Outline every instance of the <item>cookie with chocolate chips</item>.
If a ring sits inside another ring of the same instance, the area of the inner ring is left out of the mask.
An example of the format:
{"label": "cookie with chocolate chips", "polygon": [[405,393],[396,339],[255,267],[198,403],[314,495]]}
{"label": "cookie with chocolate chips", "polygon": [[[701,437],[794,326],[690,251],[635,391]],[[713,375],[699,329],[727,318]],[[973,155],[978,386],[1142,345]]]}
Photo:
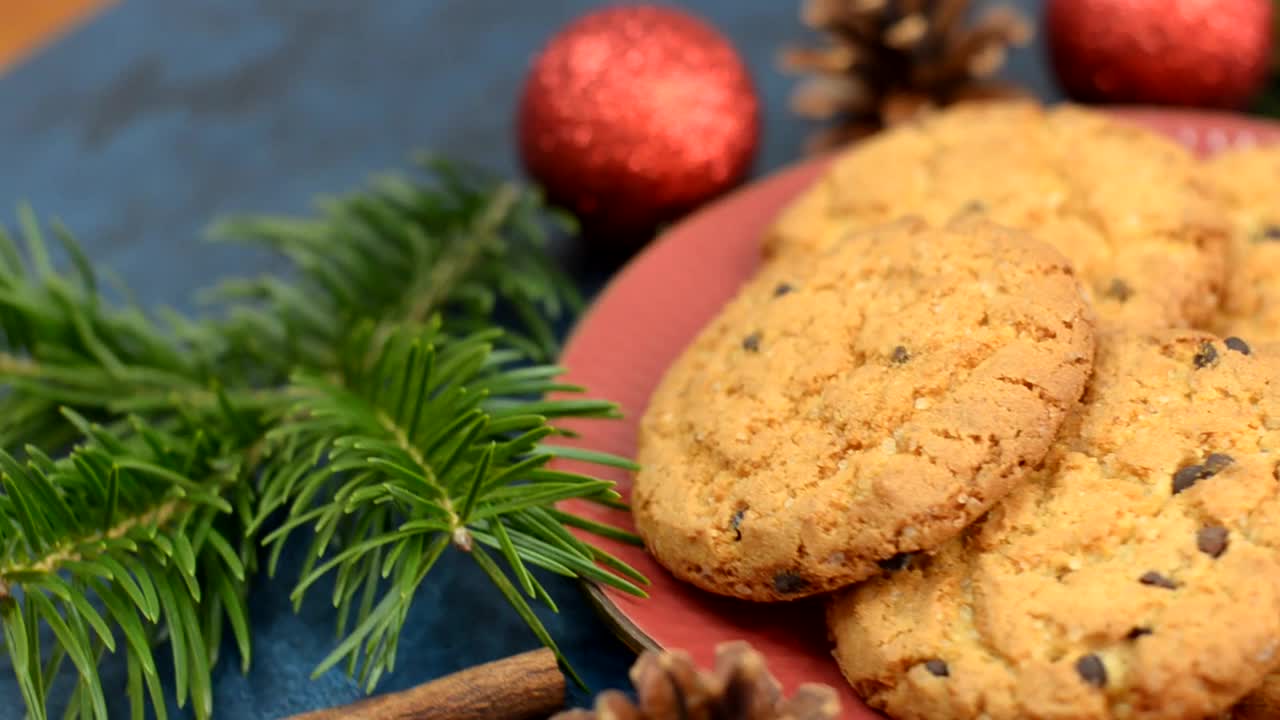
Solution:
{"label": "cookie with chocolate chips", "polygon": [[1210,159],[1207,164],[1207,175],[1220,201],[1227,209],[1234,225],[1222,306],[1215,319],[1214,330],[1224,335],[1235,335],[1255,343],[1280,341],[1280,145],[1232,150]]}
{"label": "cookie with chocolate chips", "polygon": [[[1043,464],[980,521],[937,551],[927,564],[903,569],[837,595],[830,603],[828,617],[841,669],[857,691],[872,705],[901,720],[943,720],[1053,718],[1150,720],[1218,718],[1280,662],[1280,397],[1272,382],[1280,375],[1280,348],[1259,348],[1248,355],[1228,350],[1222,340],[1183,329],[1148,333],[1100,333],[1094,373],[1080,405],[1070,413]],[[1207,343],[1217,349],[1214,364],[1200,363]],[[945,662],[948,674],[940,678],[930,666]]]}
{"label": "cookie with chocolate chips", "polygon": [[[1151,131],[1070,105],[1047,110],[1027,102],[958,105],[923,121],[900,126],[856,144],[833,161],[825,175],[786,210],[766,235],[765,256],[777,262],[820,251],[851,231],[908,214],[918,214],[935,223],[963,214],[984,214],[1001,223],[1031,231],[1063,252],[1077,269],[1103,328],[1205,327],[1219,303],[1224,278],[1228,236],[1228,219],[1213,199],[1194,157],[1178,144]],[[1258,182],[1268,190],[1277,183]]]}
{"label": "cookie with chocolate chips", "polygon": [[765,268],[711,321],[666,373],[641,420],[632,506],[638,530],[652,554],[677,577],[715,593],[761,601],[787,600],[839,588],[889,568],[912,565],[910,553],[937,546],[979,516],[1041,460],[1067,410],[1079,397],[1092,364],[1093,324],[1075,276],[1064,258],[1047,245],[976,218],[933,230],[920,220],[909,219],[851,237],[811,263]]}

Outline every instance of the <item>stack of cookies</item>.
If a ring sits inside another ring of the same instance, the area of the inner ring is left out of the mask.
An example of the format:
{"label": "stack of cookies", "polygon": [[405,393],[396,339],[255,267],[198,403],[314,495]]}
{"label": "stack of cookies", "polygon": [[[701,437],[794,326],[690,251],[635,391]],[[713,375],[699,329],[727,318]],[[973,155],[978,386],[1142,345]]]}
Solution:
{"label": "stack of cookies", "polygon": [[678,578],[711,592],[762,603],[825,595],[834,654],[850,684],[868,704],[899,720],[1259,719],[1279,716],[1280,654],[1280,386],[1280,260],[1279,149],[1241,150],[1203,163],[1163,136],[1078,108],[999,103],[963,107],[878,135],[835,159],[824,177],[787,209],[767,235],[761,269],[669,368],[642,420],[632,503],[638,529],[652,555]]}

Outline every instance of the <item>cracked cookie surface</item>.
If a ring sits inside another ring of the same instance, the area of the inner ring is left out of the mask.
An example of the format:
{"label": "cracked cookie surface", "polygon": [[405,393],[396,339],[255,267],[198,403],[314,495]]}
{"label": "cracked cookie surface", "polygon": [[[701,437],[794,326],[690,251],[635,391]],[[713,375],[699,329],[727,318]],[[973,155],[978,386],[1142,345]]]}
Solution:
{"label": "cracked cookie surface", "polygon": [[1216,316],[1213,329],[1220,334],[1240,336],[1257,343],[1280,341],[1280,144],[1229,151],[1212,158],[1207,164],[1207,175],[1221,203],[1227,208],[1232,224],[1232,238],[1222,306]]}
{"label": "cracked cookie surface", "polygon": [[753,600],[783,600],[828,591],[870,576],[900,553],[932,547],[953,536],[1017,483],[1043,457],[1068,408],[1081,394],[1092,362],[1093,322],[1068,262],[1049,246],[979,219],[961,220],[938,230],[911,218],[848,238],[811,262],[766,267],[707,325],[662,378],[640,423],[638,463],[631,499],[636,525],[650,552],[677,577],[713,592]]}
{"label": "cracked cookie surface", "polygon": [[861,696],[899,720],[1087,720],[1196,720],[1218,716],[1257,684],[1280,660],[1280,505],[1276,468],[1280,458],[1280,395],[1272,385],[1280,375],[1280,352],[1186,330],[1169,330],[1148,334],[1099,334],[1093,377],[1079,408],[1071,412],[1043,465],[980,521],[933,554],[834,597],[827,615],[841,669]]}
{"label": "cracked cookie surface", "polygon": [[916,213],[937,224],[961,213],[980,213],[1006,225],[1023,228],[1062,251],[1074,265],[1103,328],[1205,327],[1220,301],[1227,248],[1227,222],[1201,175],[1200,165],[1182,146],[1153,132],[1072,105],[1046,110],[1029,102],[970,104],[873,136],[837,156],[824,176],[784,211],[766,235],[765,257],[775,261],[820,251],[850,231]]}

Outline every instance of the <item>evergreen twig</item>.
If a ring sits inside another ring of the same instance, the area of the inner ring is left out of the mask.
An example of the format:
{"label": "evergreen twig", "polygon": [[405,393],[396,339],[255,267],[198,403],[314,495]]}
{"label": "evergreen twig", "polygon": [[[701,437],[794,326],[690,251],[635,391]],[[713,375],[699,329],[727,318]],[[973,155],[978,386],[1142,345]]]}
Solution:
{"label": "evergreen twig", "polygon": [[[555,456],[629,467],[624,459],[548,445],[557,417],[613,417],[615,406],[594,400],[546,400],[548,392],[582,392],[555,381],[561,370],[543,363],[555,353],[554,321],[580,302],[545,251],[549,227],[564,224],[534,192],[428,161],[424,176],[384,178],[362,192],[326,202],[315,219],[245,218],[219,224],[218,236],[271,248],[294,263],[292,276],[230,280],[208,295],[218,312],[208,321],[167,313],[163,325],[135,306],[109,303],[87,258],[64,227],[53,227],[74,272],[60,275],[32,211],[20,210],[22,249],[0,228],[0,624],[28,712],[36,720],[47,717],[51,683],[69,659],[77,680],[65,707],[69,717],[106,718],[100,664],[107,655],[122,655],[133,717],[164,716],[167,694],[203,719],[213,713],[210,675],[224,631],[233,634],[246,670],[252,653],[246,604],[264,543],[271,572],[290,537],[309,535],[311,545],[293,598],[299,603],[323,575],[332,574],[341,640],[317,672],[344,661],[370,691],[394,667],[398,637],[414,595],[439,557],[451,547],[472,557],[541,641],[556,648],[527,598],[555,607],[531,567],[641,593],[640,574],[568,532],[572,526],[621,539],[629,535],[556,510],[555,502],[574,497],[617,503],[609,483],[548,468]],[[155,646],[168,641],[175,688],[161,688]],[[515,333],[496,329],[504,309],[517,319]]]}

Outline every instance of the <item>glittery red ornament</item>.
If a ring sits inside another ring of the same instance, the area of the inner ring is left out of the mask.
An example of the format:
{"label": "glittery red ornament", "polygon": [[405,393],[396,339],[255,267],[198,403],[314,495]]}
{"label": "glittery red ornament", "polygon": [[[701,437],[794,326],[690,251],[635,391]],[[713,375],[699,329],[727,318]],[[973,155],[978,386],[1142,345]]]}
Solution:
{"label": "glittery red ornament", "polygon": [[520,103],[518,127],[520,151],[527,170],[546,190],[551,200],[575,212],[589,231],[615,239],[634,240],[730,188],[747,175],[754,157],[760,130],[759,103],[747,68],[728,40],[705,22],[682,11],[650,5],[623,5],[591,13],[571,23],[550,41],[534,62]]}
{"label": "glittery red ornament", "polygon": [[1046,11],[1047,35],[1056,73],[1066,93],[1076,100],[1238,108],[1258,92],[1268,72],[1272,38],[1272,0],[1050,0]]}

